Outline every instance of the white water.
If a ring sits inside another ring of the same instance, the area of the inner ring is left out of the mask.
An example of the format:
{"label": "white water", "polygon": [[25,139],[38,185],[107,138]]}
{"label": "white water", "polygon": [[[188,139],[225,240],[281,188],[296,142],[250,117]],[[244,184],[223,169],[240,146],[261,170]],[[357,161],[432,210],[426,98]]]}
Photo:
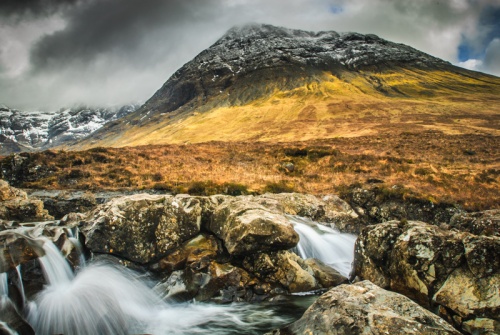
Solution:
{"label": "white water", "polygon": [[336,270],[345,277],[349,277],[354,257],[354,245],[356,240],[356,236],[351,234],[342,233],[329,227],[323,225],[306,218],[295,216],[289,216],[290,221],[293,223],[295,231],[299,234],[300,240],[295,251],[302,259],[313,258],[318,259]]}
{"label": "white water", "polygon": [[26,298],[24,290],[24,286],[21,273],[21,264],[19,264],[16,268],[17,275],[18,281],[17,285],[20,293],[21,293],[21,297],[23,306],[26,304]]}
{"label": "white water", "polygon": [[[294,320],[287,317],[282,317],[275,306],[241,304],[221,305],[194,303],[170,304],[161,299],[162,295],[150,289],[151,285],[136,273],[124,267],[105,263],[92,263],[86,266],[83,261],[75,275],[65,258],[50,240],[32,231],[18,232],[43,248],[45,255],[39,259],[48,285],[37,295],[36,300],[26,303],[26,318],[38,334],[71,334],[75,335],[110,334],[153,334],[157,335],[206,334],[226,335],[233,334],[261,334],[267,330],[279,327]],[[347,276],[350,270],[353,254],[355,236],[341,233],[301,217],[290,217],[301,239],[297,251],[302,258],[316,257]],[[0,274],[0,296],[8,297],[7,274]],[[71,237],[77,251],[81,251],[78,240]]]}
{"label": "white water", "polygon": [[64,284],[68,283],[75,277],[69,265],[66,260],[61,254],[58,248],[47,238],[40,237],[39,240],[43,242],[43,248],[45,252],[44,256],[39,258],[40,263],[44,272],[45,277],[49,285]]}
{"label": "white water", "polygon": [[264,321],[268,324],[278,326],[290,321],[277,315],[271,310],[263,310],[258,306],[238,304],[226,305],[196,304],[197,303],[171,305],[166,303],[135,273],[125,268],[105,263],[95,263],[85,267],[73,277],[69,265],[51,242],[45,239],[43,247],[46,253],[40,260],[49,284],[29,306],[28,320],[38,334],[72,334],[76,335],[105,334],[141,334],[148,333],[157,335],[168,334],[258,334],[258,328]]}
{"label": "white water", "polygon": [[7,297],[8,295],[8,282],[7,273],[0,273],[0,298],[3,297]]}

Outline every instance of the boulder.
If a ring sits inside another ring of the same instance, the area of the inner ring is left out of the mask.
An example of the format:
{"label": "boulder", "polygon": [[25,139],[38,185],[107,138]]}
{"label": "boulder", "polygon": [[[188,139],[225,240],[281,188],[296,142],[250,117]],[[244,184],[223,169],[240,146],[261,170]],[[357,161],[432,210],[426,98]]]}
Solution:
{"label": "boulder", "polygon": [[4,201],[17,199],[18,200],[24,200],[28,199],[26,192],[10,186],[6,181],[0,179],[0,201],[2,202]]}
{"label": "boulder", "polygon": [[292,252],[286,251],[253,254],[246,257],[243,262],[243,267],[249,272],[265,282],[272,283],[279,283],[289,292],[293,293],[298,292],[306,292],[334,286],[347,281],[347,279],[334,270],[317,260],[304,260]]}
{"label": "boulder", "polygon": [[[459,329],[471,328],[481,324],[493,324],[500,321],[500,297],[498,293],[500,289],[500,238],[493,236],[479,236],[464,232],[444,230],[435,226],[416,221],[403,222],[393,221],[367,227],[358,238],[355,249],[354,273],[361,278],[369,280],[381,286],[406,295],[426,307],[435,309],[443,317]],[[473,322],[480,318],[481,322]]]}
{"label": "boulder", "polygon": [[[454,312],[451,316],[454,322],[464,327],[463,321],[469,321],[469,327],[474,324],[483,323],[487,320],[492,324],[500,324],[500,275],[499,273],[483,278],[478,278],[465,268],[457,268],[449,277],[433,297],[433,301],[440,305]],[[479,318],[483,322],[470,322]]]}
{"label": "boulder", "polygon": [[200,270],[206,268],[211,261],[225,258],[222,254],[223,250],[218,241],[213,235],[201,234],[185,242],[183,245],[176,249],[171,253],[161,259],[150,267],[150,270],[164,274],[169,274],[174,271],[183,269],[187,267]]}
{"label": "boulder", "polygon": [[44,197],[39,200],[42,200],[44,204],[44,208],[56,219],[60,219],[66,215],[73,212],[77,212],[84,213],[93,210],[97,206],[97,202],[95,197],[92,193],[88,192],[76,192],[72,193],[64,192],[60,192],[57,196],[53,197]]}
{"label": "boulder", "polygon": [[[229,263],[220,263],[213,261],[207,266],[207,271],[203,274],[192,269],[188,269],[187,274],[187,278],[197,277],[201,279],[195,287],[191,286],[191,288],[196,290],[195,299],[199,301],[204,301],[209,299],[216,300],[223,302],[242,301],[251,299],[252,293],[251,287],[259,282],[246,271]],[[191,285],[196,281],[191,280]]]}
{"label": "boulder", "polygon": [[44,209],[44,205],[42,201],[34,199],[29,199],[25,191],[23,191],[10,186],[5,180],[0,180],[0,220],[12,220],[20,222],[33,222],[51,220],[54,218]]}
{"label": "boulder", "polygon": [[[359,224],[358,216],[348,203],[344,201],[335,195],[327,195],[320,198],[313,195],[294,193],[280,193],[278,194],[265,194],[261,196],[255,197],[257,201],[267,208],[273,209],[286,214],[306,217],[318,222],[328,223],[342,232],[359,232],[358,222]],[[273,201],[278,202],[277,206],[273,204]]]}
{"label": "boulder", "polygon": [[[162,297],[186,300],[195,298],[197,301],[216,300],[224,302],[248,300],[252,300],[254,296],[253,287],[260,283],[256,278],[239,266],[231,264],[229,254],[225,252],[220,242],[213,235],[201,234],[188,241],[158,262],[150,266],[151,270],[165,276],[157,288]],[[258,292],[262,295],[270,292]]]}
{"label": "boulder", "polygon": [[289,249],[295,246],[298,242],[299,238],[292,225],[284,215],[266,208],[257,202],[248,197],[238,197],[234,198],[228,198],[215,209],[212,219],[208,222],[207,229],[213,233],[223,241],[224,245],[229,253],[234,256],[242,256],[258,252]]}
{"label": "boulder", "polygon": [[368,281],[363,281],[352,285],[341,285],[322,295],[304,314],[299,320],[279,330],[274,331],[268,334],[280,335],[311,334],[317,335],[350,334],[381,334],[457,334],[461,334],[445,321],[432,313],[421,307],[405,296],[385,290]]}
{"label": "boulder", "polygon": [[452,217],[450,220],[450,227],[462,231],[468,232],[477,235],[495,236],[500,237],[500,210],[497,209],[479,212],[471,213],[461,212],[454,215]]}
{"label": "boulder", "polygon": [[425,199],[398,185],[390,187],[383,187],[375,186],[363,188],[361,187],[353,187],[346,191],[343,197],[352,207],[359,216],[358,223],[359,231],[352,231],[359,234],[363,226],[394,220],[400,220],[405,219],[410,220],[421,221],[437,225],[448,224],[454,215],[463,213],[463,211],[453,205],[444,203],[435,203],[429,199]]}
{"label": "boulder", "polygon": [[202,210],[198,198],[181,195],[177,196],[137,194],[113,199],[107,203],[99,206],[89,214],[85,227],[83,231],[86,236],[86,246],[95,253],[109,253],[143,265],[164,257],[177,247],[200,232]]}
{"label": "boulder", "polygon": [[20,222],[37,222],[42,221],[51,220],[54,218],[48,214],[48,211],[44,209],[44,205],[42,201],[29,199],[23,200],[13,199],[15,200],[10,200],[0,203],[0,220],[14,220]]}

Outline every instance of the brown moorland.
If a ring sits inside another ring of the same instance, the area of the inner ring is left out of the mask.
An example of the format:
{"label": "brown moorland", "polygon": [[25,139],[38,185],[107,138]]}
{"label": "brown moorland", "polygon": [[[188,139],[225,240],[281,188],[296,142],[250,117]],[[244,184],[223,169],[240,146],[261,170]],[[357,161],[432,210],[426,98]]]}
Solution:
{"label": "brown moorland", "polygon": [[78,189],[99,190],[154,189],[174,193],[186,193],[204,195],[223,193],[234,195],[252,193],[275,192],[298,192],[316,194],[343,193],[352,185],[376,186],[389,192],[397,185],[402,197],[408,196],[417,197],[437,202],[459,205],[468,210],[479,210],[497,207],[500,202],[499,176],[500,170],[499,136],[476,134],[450,135],[434,130],[413,132],[386,132],[373,136],[325,139],[295,142],[210,142],[195,144],[176,144],[113,148],[95,148],[83,151],[50,151],[20,154],[23,162],[13,168],[14,156],[4,157],[1,161],[3,177],[19,187],[46,189]]}

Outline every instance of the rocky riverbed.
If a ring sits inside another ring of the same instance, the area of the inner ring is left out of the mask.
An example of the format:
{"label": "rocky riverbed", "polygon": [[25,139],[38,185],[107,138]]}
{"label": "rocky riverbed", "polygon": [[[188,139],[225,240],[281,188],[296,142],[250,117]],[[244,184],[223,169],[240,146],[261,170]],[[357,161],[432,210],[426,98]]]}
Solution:
{"label": "rocky riverbed", "polygon": [[[256,196],[201,196],[154,194],[143,193],[102,197],[83,192],[80,197],[35,195],[16,189],[0,181],[0,246],[2,250],[0,268],[5,288],[0,285],[0,294],[8,292],[2,300],[0,326],[25,334],[31,326],[26,321],[26,304],[43,290],[48,281],[41,275],[40,260],[47,252],[40,238],[50,240],[68,261],[73,269],[81,269],[85,260],[104,261],[147,274],[154,280],[156,295],[167,301],[215,301],[221,303],[247,302],[254,304],[304,292],[327,292],[298,321],[273,332],[277,334],[381,334],[385,333],[444,334],[497,334],[500,330],[500,257],[500,210],[469,213],[457,209],[424,207],[419,210],[414,203],[399,206],[394,202],[375,203],[368,192],[361,190],[347,202],[334,195],[320,197],[295,193],[267,194]],[[292,250],[299,244],[298,224],[308,224],[322,234],[359,233],[355,246],[353,271],[349,278],[341,269],[313,258],[302,258]],[[58,221],[44,207],[47,202],[66,201],[57,211]],[[72,201],[80,202],[81,206],[71,206]],[[76,239],[83,245],[80,251]],[[313,221],[321,223],[319,229]],[[402,213],[411,219],[401,218]]]}

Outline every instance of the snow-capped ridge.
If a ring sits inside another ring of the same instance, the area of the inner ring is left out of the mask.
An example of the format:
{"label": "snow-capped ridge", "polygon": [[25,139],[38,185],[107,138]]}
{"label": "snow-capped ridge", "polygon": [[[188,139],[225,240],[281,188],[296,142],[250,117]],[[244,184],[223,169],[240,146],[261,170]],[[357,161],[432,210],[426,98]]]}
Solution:
{"label": "snow-capped ridge", "polygon": [[118,107],[96,108],[81,106],[70,108],[62,108],[57,111],[21,111],[2,105],[0,108],[0,154],[7,154],[14,151],[23,151],[42,150],[59,145],[84,138],[90,135],[99,129],[107,123],[118,119],[135,111],[141,105],[137,104],[131,104]]}

